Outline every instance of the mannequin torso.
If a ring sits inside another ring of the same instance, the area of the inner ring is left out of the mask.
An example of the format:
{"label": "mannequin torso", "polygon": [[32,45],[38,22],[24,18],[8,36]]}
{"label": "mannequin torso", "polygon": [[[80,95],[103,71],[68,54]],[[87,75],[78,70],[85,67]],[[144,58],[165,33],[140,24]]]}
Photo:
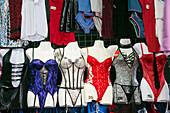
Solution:
{"label": "mannequin torso", "polygon": [[136,71],[139,64],[138,61],[138,57],[135,51],[131,45],[131,43],[130,39],[120,39],[120,44],[119,44],[116,52],[118,53],[114,55],[115,57],[114,56],[113,66],[115,67],[116,71],[116,79],[113,86],[114,96],[114,102],[117,103],[122,103],[127,104],[133,102],[140,104],[140,95],[139,91],[138,86],[139,85],[136,78]]}
{"label": "mannequin torso", "polygon": [[[104,47],[104,42],[100,40],[96,40],[94,44],[94,46],[86,48],[81,49],[81,53],[85,59],[88,70],[88,76],[85,82],[85,100],[86,102],[90,102],[93,100],[99,101],[101,105],[102,104],[111,105],[112,103],[112,87],[110,79],[110,72],[112,61],[112,57],[109,50]],[[107,80],[104,80],[105,79]],[[108,98],[109,97],[111,98]]]}
{"label": "mannequin torso", "polygon": [[55,53],[60,66],[60,70],[62,74],[62,80],[59,91],[59,103],[60,107],[72,107],[85,106],[88,104],[84,102],[84,82],[83,82],[85,67],[85,63],[83,58],[80,53],[80,49],[77,42],[70,42],[65,48],[61,49],[62,48],[55,50]]}
{"label": "mannequin torso", "polygon": [[[28,93],[27,99],[28,107],[42,107],[40,108],[47,107],[55,107],[57,102],[57,85],[56,83],[58,66],[57,62],[54,59],[54,55],[53,53],[54,51],[52,47],[50,42],[41,42],[38,48],[32,48],[27,50],[26,52],[31,61],[30,65],[32,78],[30,86]],[[41,96],[39,92],[42,92],[42,91],[46,92],[42,95]],[[35,70],[38,74],[36,74],[31,71]],[[40,83],[37,86],[36,82]],[[37,87],[39,88],[35,89],[35,87]],[[44,95],[45,99],[43,97]],[[48,81],[49,83],[46,82]],[[33,85],[34,83],[35,85]],[[38,86],[42,86],[40,87]]]}
{"label": "mannequin torso", "polygon": [[[169,99],[168,91],[169,92],[167,84],[164,77],[164,67],[166,62],[166,58],[165,54],[161,53],[157,53],[155,56],[156,57],[155,59],[153,54],[153,53],[148,52],[148,50],[147,46],[143,43],[138,43],[134,45],[134,49],[135,49],[139,57],[139,60],[142,66],[143,72],[143,76],[140,87],[142,95],[142,99],[143,101],[160,102],[167,102]],[[160,87],[158,90],[156,87],[155,75],[154,68],[155,70],[154,64],[155,66],[154,62],[156,62],[157,71],[158,75],[159,83]],[[155,60],[156,58],[156,61]]]}

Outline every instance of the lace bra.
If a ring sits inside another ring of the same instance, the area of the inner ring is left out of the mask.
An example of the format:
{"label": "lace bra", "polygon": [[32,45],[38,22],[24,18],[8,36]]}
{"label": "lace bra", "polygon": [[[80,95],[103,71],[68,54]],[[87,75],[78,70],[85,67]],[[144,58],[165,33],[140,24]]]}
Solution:
{"label": "lace bra", "polygon": [[[58,63],[56,61],[51,59],[49,60],[45,63],[44,64],[41,60],[37,59],[36,59],[32,60],[32,61],[29,66],[30,66],[31,72],[31,81],[29,91],[32,91],[36,96],[38,93],[40,104],[40,106],[42,109],[45,103],[45,100],[48,92],[53,96],[56,91],[58,90],[57,87],[57,79]],[[40,71],[43,67],[45,64],[45,67],[48,71],[48,75],[46,75],[47,77],[45,86],[42,80],[41,79]]]}

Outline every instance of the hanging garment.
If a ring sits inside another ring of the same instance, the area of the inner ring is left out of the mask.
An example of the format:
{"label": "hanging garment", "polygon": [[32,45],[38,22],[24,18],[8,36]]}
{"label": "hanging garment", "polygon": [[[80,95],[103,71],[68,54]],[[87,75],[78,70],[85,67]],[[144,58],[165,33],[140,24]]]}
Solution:
{"label": "hanging garment", "polygon": [[141,13],[142,12],[142,8],[140,3],[139,0],[128,0],[128,11],[140,12]]}
{"label": "hanging garment", "polygon": [[1,27],[0,32],[0,38],[1,44],[1,46],[3,41],[4,43],[4,40],[10,37],[10,16],[9,5],[9,1],[7,0],[1,0],[0,3],[0,29]]}
{"label": "hanging garment", "polygon": [[[29,73],[29,60],[26,55],[25,51],[24,49],[24,54],[25,62],[21,64],[15,64],[10,62],[11,55],[12,51],[12,49],[10,49],[5,55],[3,58],[3,63],[2,72],[0,92],[0,108],[1,110],[18,109],[26,109],[27,107],[27,94],[29,83],[30,78]],[[17,81],[17,85],[15,84]]]}
{"label": "hanging garment", "polygon": [[139,84],[136,78],[136,74],[138,66],[139,66],[138,57],[137,53],[136,52],[133,48],[134,47],[128,48],[133,50],[132,51],[128,56],[126,53],[121,52],[120,46],[119,48],[118,46],[118,50],[119,52],[118,57],[115,57],[113,61],[113,66],[115,67],[116,73],[116,79],[113,86],[114,99],[114,103],[118,103],[127,104],[134,103],[139,104],[141,103],[139,87]]}
{"label": "hanging garment", "polygon": [[162,42],[161,45],[160,50],[166,52],[168,55],[170,52],[170,47],[169,42],[170,44],[170,37],[169,39],[170,35],[169,31],[170,21],[169,23],[170,19],[169,11],[170,9],[170,1],[169,0],[165,0],[165,4],[164,8],[165,6],[164,12],[164,16],[163,27],[163,31],[162,36],[163,34],[162,38]]}
{"label": "hanging garment", "polygon": [[78,0],[78,9],[79,13],[77,14],[75,18],[76,20],[84,31],[84,33],[89,34],[91,30],[94,26],[93,17],[94,17],[94,13],[91,12],[91,7],[90,0]]}
{"label": "hanging garment", "polygon": [[100,62],[94,57],[89,55],[88,47],[87,49],[87,61],[88,75],[86,80],[85,81],[85,98],[86,102],[92,102],[90,101],[94,100],[101,103],[99,104],[105,104],[107,105],[112,104],[112,99],[113,101],[112,94],[112,86],[110,78],[110,71],[112,64],[112,57],[110,57],[106,59],[102,62]]}
{"label": "hanging garment", "polygon": [[[161,93],[163,91],[168,93],[169,92],[167,84],[164,77],[164,67],[166,62],[166,58],[165,54],[160,55],[156,57],[152,54],[144,54],[144,52],[142,44],[140,42],[141,46],[142,56],[139,60],[142,66],[143,72],[143,77],[140,86],[142,96],[142,100],[144,101],[159,102],[167,102],[169,99],[169,95],[165,95]],[[157,74],[159,75],[156,75],[155,68],[157,68]]]}
{"label": "hanging garment", "polygon": [[58,96],[60,97],[59,100],[59,106],[62,107],[80,107],[85,106],[88,104],[84,102],[84,83],[83,81],[85,69],[85,63],[83,57],[77,57],[74,62],[70,59],[66,57],[64,57],[64,48],[63,51],[63,55],[60,50],[57,57],[60,59],[58,59],[60,62],[60,69],[62,76],[62,81],[59,89],[59,93]]}
{"label": "hanging garment", "polygon": [[163,25],[164,11],[164,1],[162,0],[154,0],[155,13],[156,25],[156,36],[158,39],[160,45],[162,45],[162,41],[163,31]]}
{"label": "hanging garment", "polygon": [[130,15],[129,20],[132,24],[134,28],[136,35],[137,38],[145,38],[144,31],[143,21],[140,19],[136,12],[132,12],[131,17]]}
{"label": "hanging garment", "polygon": [[102,0],[90,0],[91,5],[91,9],[93,13],[94,11],[95,15],[93,18],[93,21],[97,30],[99,33],[100,37],[102,37],[101,33],[102,29],[102,9],[103,11],[102,6],[103,8]]}
{"label": "hanging garment", "polygon": [[103,0],[102,4],[103,2],[103,6],[102,9],[103,7],[102,18],[102,31],[101,34],[102,32],[102,37],[106,39],[110,39],[114,38],[113,29],[113,22],[114,24],[113,19],[113,0]]}
{"label": "hanging garment", "polygon": [[60,25],[60,31],[67,32],[78,32],[82,30],[81,28],[75,19],[76,16],[78,12],[78,0],[64,0],[62,12],[61,16]]}
{"label": "hanging garment", "polygon": [[[57,106],[53,96],[57,91],[57,77],[58,65],[56,61],[51,59],[52,60],[49,60],[45,63],[38,59],[34,59],[30,64],[31,76],[31,80],[29,90],[30,91],[35,94],[34,106],[30,106],[33,107],[38,107],[35,105],[37,98],[36,94],[37,96],[38,94],[38,98],[40,107],[41,108],[48,106],[46,102],[48,101],[46,97],[47,97],[47,94],[49,94],[53,101],[53,107]],[[27,98],[28,101],[33,98]],[[45,69],[42,68],[44,68],[43,66],[45,65]]]}
{"label": "hanging garment", "polygon": [[21,12],[22,4],[22,0],[9,0],[9,4],[10,16],[10,26],[11,24],[10,31],[10,39],[14,39],[17,40],[15,39],[20,39],[21,33]]}
{"label": "hanging garment", "polygon": [[22,17],[21,38],[22,40],[35,41],[39,41],[43,40],[47,37],[48,33],[47,17],[46,14],[45,4],[45,0],[40,0],[36,2],[35,0],[34,1],[32,0],[22,0],[23,3],[22,8],[22,13],[21,11]]}
{"label": "hanging garment", "polygon": [[58,45],[66,45],[70,42],[74,42],[75,40],[75,38],[74,33],[69,33],[63,32],[59,30],[60,26],[60,22],[62,10],[63,4],[63,0],[51,0],[49,1],[50,11],[50,42],[55,44]]}
{"label": "hanging garment", "polygon": [[156,30],[155,21],[155,13],[154,4],[154,0],[139,0],[141,4],[143,12],[143,17],[144,27],[144,31],[146,39],[146,41],[148,48],[149,52],[159,52],[160,46],[158,40],[158,38],[156,36],[156,32],[155,28]]}
{"label": "hanging garment", "polygon": [[[125,37],[132,38],[136,37],[135,33],[135,29],[134,31],[132,24],[130,23],[129,18],[131,16],[131,12],[128,11],[128,0],[113,0],[113,6],[112,4],[113,10],[113,31],[112,31],[114,34],[113,33],[114,37],[125,38]],[[108,14],[109,16],[109,11]],[[110,22],[109,24],[111,24]],[[107,34],[107,31],[106,32]]]}
{"label": "hanging garment", "polygon": [[84,33],[90,33],[91,29],[94,27],[94,23],[93,20],[94,14],[92,13],[83,12],[85,13],[81,12],[79,12],[75,18],[84,31]]}

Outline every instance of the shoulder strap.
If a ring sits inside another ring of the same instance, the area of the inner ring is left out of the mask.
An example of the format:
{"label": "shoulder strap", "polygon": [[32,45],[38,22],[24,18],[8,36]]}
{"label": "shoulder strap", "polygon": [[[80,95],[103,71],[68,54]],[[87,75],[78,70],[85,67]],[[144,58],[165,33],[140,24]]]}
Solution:
{"label": "shoulder strap", "polygon": [[144,54],[143,51],[143,47],[141,43],[140,42],[141,47],[142,55]]}
{"label": "shoulder strap", "polygon": [[86,46],[87,50],[87,56],[89,53],[89,51],[87,47]]}

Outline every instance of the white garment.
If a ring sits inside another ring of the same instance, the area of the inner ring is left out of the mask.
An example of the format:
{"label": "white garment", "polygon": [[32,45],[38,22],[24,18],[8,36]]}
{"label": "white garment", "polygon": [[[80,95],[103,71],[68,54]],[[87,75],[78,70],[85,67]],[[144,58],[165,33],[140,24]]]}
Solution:
{"label": "white garment", "polygon": [[162,40],[163,30],[163,24],[164,10],[164,1],[160,0],[154,0],[155,12],[156,26],[156,36],[158,37],[159,43],[160,44],[162,44]]}
{"label": "white garment", "polygon": [[45,2],[45,0],[22,0],[22,9],[21,13],[22,17],[21,32],[21,38],[22,40],[35,41],[39,41],[43,40],[47,37],[48,33],[48,29],[46,13]]}

